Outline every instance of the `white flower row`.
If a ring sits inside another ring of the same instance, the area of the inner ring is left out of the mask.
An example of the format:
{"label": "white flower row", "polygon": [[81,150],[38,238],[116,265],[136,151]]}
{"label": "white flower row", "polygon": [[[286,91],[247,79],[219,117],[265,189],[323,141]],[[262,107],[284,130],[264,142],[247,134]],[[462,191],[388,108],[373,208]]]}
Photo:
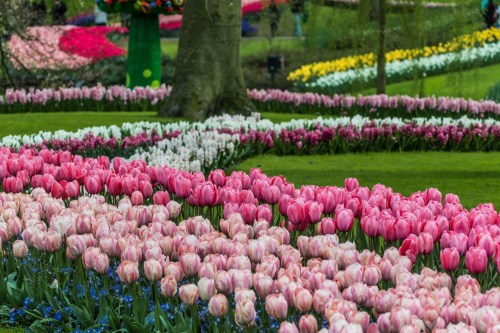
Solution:
{"label": "white flower row", "polygon": [[[490,61],[496,58],[500,58],[500,43],[486,44],[480,47],[472,48],[453,53],[446,53],[423,58],[390,62],[386,66],[386,74],[388,78],[399,76],[406,76],[410,75],[416,70],[423,73],[430,72],[434,73],[443,71],[450,65],[458,64],[469,65],[479,61]],[[352,84],[362,81],[365,82],[372,82],[377,77],[377,70],[376,65],[359,69],[350,70],[332,73],[321,77],[312,82],[306,83],[305,86],[312,88],[334,88]]]}
{"label": "white flower row", "polygon": [[[26,135],[14,135],[3,137],[0,143],[0,147],[7,147],[18,148],[24,145],[33,145],[40,144],[45,140],[51,140],[84,139],[87,135],[91,134],[105,138],[112,138],[121,139],[129,135],[137,135],[145,132],[150,133],[154,130],[158,133],[179,131],[183,133],[188,133],[192,136],[197,133],[223,129],[248,131],[253,130],[267,131],[272,130],[278,132],[284,129],[309,128],[319,125],[329,127],[346,126],[350,124],[358,128],[368,123],[373,122],[378,125],[383,124],[393,124],[399,126],[406,124],[408,120],[397,118],[372,119],[360,116],[349,117],[327,118],[320,117],[313,119],[295,119],[287,122],[273,123],[269,120],[260,118],[258,113],[250,117],[238,116],[220,116],[210,118],[203,122],[196,122],[192,123],[184,121],[169,123],[149,122],[124,123],[121,127],[114,125],[108,127],[104,126],[98,126],[81,129],[74,132],[61,130],[53,132],[40,132],[36,134]],[[432,125],[441,126],[456,125],[471,126],[477,124],[496,125],[499,121],[492,119],[475,119],[464,116],[458,119],[445,117],[419,118],[413,118],[412,122],[418,125]]]}

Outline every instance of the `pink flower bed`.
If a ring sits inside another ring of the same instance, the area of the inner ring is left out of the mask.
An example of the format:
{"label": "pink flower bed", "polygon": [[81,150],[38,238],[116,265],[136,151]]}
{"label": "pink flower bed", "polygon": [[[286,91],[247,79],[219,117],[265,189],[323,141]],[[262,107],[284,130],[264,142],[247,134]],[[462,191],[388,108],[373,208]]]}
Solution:
{"label": "pink flower bed", "polygon": [[106,38],[106,35],[113,32],[124,33],[128,30],[124,28],[100,27],[78,27],[64,32],[59,41],[59,49],[65,52],[85,58],[92,59],[92,61],[96,62],[106,58],[118,57],[127,54],[126,50],[118,47]]}
{"label": "pink flower bed", "polygon": [[[492,204],[482,204],[469,210],[463,208],[458,197],[432,188],[406,197],[381,184],[369,188],[361,186],[356,179],[347,178],[342,186],[304,186],[297,188],[281,176],[269,177],[259,169],[227,175],[223,170],[213,170],[207,178],[202,173],[188,173],[165,166],[153,167],[142,161],[126,162],[120,158],[87,159],[65,152],[26,150],[17,154],[1,148],[0,160],[3,191],[0,195],[0,236],[9,260],[23,260],[19,267],[26,276],[20,284],[24,288],[32,288],[35,275],[42,288],[56,288],[65,294],[64,302],[84,312],[93,304],[88,297],[79,300],[73,282],[83,278],[83,295],[102,290],[94,299],[108,306],[102,310],[109,316],[119,306],[122,318],[134,315],[137,322],[150,330],[163,328],[161,320],[149,321],[138,312],[149,299],[152,303],[151,316],[161,317],[183,309],[188,310],[191,325],[203,327],[202,321],[223,327],[273,327],[280,332],[368,332],[496,332],[500,327],[500,293],[498,273],[500,269],[500,217]],[[115,330],[124,325],[119,320],[102,324],[104,329]],[[176,313],[169,321],[187,324]],[[128,296],[133,302],[133,307],[123,306]],[[47,302],[43,294],[34,301]],[[66,274],[59,274],[64,267],[71,268]],[[24,188],[30,188],[29,194],[22,193]]]}
{"label": "pink flower bed", "polygon": [[10,59],[16,68],[20,68],[23,66],[29,69],[74,69],[84,67],[90,64],[91,60],[87,58],[76,55],[69,54],[63,51],[59,47],[59,43],[60,39],[66,31],[73,29],[73,27],[67,26],[56,26],[52,27],[31,27],[27,29],[26,36],[13,35],[8,44],[9,49],[12,54]]}
{"label": "pink flower bed", "polygon": [[97,61],[107,58],[126,55],[126,50],[120,48],[115,45],[106,38],[106,34],[112,32],[125,32],[124,28],[89,27],[55,26],[53,27],[30,27],[27,31],[25,36],[13,35],[8,44],[9,49],[11,53],[11,60],[16,68],[25,67],[29,69],[75,69],[84,67],[88,65],[93,61]]}

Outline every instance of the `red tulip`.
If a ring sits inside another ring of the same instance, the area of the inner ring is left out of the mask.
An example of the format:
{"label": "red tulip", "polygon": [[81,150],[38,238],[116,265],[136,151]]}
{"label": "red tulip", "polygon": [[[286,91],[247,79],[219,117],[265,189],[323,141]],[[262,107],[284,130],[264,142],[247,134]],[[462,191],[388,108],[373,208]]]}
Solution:
{"label": "red tulip", "polygon": [[122,183],[121,177],[116,175],[114,175],[109,177],[106,184],[107,190],[112,196],[119,196],[123,194]]}
{"label": "red tulip", "polygon": [[5,192],[14,193],[18,193],[22,192],[23,188],[23,184],[22,179],[21,179],[17,177],[8,177],[3,179],[3,188]]}

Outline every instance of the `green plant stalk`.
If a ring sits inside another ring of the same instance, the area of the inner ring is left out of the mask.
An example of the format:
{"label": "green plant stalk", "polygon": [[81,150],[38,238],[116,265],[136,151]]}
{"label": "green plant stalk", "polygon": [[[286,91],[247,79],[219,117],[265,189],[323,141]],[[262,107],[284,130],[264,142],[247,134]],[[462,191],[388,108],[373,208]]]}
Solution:
{"label": "green plant stalk", "polygon": [[128,56],[128,71],[126,84],[129,88],[150,86],[157,89],[160,86],[161,74],[161,50],[159,28],[159,16],[154,14],[147,15],[136,13],[131,13],[131,22],[129,35]]}

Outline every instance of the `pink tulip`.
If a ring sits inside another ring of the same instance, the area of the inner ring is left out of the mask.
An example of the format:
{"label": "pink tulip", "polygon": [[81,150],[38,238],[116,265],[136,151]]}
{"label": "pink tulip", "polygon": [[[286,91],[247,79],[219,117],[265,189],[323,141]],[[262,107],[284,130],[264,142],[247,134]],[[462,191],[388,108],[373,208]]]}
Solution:
{"label": "pink tulip", "polygon": [[356,190],[358,187],[359,189],[359,183],[357,179],[355,178],[346,178],[344,182],[344,185],[347,190],[348,191],[350,192]]}
{"label": "pink tulip", "polygon": [[119,196],[123,194],[122,181],[120,176],[110,176],[107,181],[106,186],[108,192],[113,196]]}
{"label": "pink tulip", "polygon": [[210,181],[216,185],[218,187],[223,187],[225,184],[226,180],[226,176],[224,172],[224,170],[218,169],[211,171],[209,176],[208,179]]}
{"label": "pink tulip", "polygon": [[199,256],[197,254],[193,253],[184,253],[186,254],[182,254],[179,260],[180,263],[183,271],[186,276],[189,277],[197,275],[200,267],[201,265],[201,260]]}
{"label": "pink tulip", "polygon": [[313,298],[311,294],[307,289],[302,288],[298,288],[295,290],[294,297],[294,303],[295,307],[300,313],[309,312],[312,306],[312,304]]}
{"label": "pink tulip", "polygon": [[253,224],[256,218],[257,211],[257,207],[253,204],[249,204],[245,203],[240,206],[241,215],[243,219],[246,224]]}
{"label": "pink tulip", "polygon": [[434,247],[433,238],[431,234],[424,232],[418,236],[417,242],[418,248],[419,253],[424,254],[428,254],[432,253]]}
{"label": "pink tulip", "polygon": [[320,230],[322,235],[335,234],[336,230],[336,227],[335,222],[332,218],[326,217],[322,219],[320,223]]}
{"label": "pink tulip", "polygon": [[175,276],[169,275],[168,275],[161,279],[160,286],[161,292],[164,297],[170,298],[174,297],[177,292],[177,282],[174,277]]}
{"label": "pink tulip", "polygon": [[360,220],[360,224],[363,231],[367,236],[371,237],[375,237],[379,236],[379,219],[377,216],[373,215],[369,215],[367,216],[363,216]]}
{"label": "pink tulip", "polygon": [[487,268],[488,262],[488,258],[486,252],[483,248],[476,247],[472,247],[467,251],[465,260],[466,264],[466,268],[473,274],[479,274],[485,272]]}
{"label": "pink tulip", "polygon": [[91,195],[100,193],[102,189],[102,187],[101,178],[97,175],[92,175],[94,176],[89,176],[84,179],[84,186],[86,191]]}
{"label": "pink tulip", "polygon": [[181,299],[182,302],[187,306],[191,306],[198,302],[199,294],[198,288],[196,285],[192,284],[184,284],[186,285],[182,285],[179,289],[179,295]]}
{"label": "pink tulip", "polygon": [[288,322],[282,322],[279,328],[279,329],[278,333],[299,333],[299,331],[296,325],[292,323]]}
{"label": "pink tulip", "polygon": [[121,262],[117,269],[117,273],[121,281],[126,282],[124,283],[130,284],[135,283],[139,278],[139,273],[138,264],[137,262],[127,261],[128,260]]}
{"label": "pink tulip", "polygon": [[350,231],[352,229],[354,222],[354,216],[353,212],[349,209],[341,209],[336,212],[335,217],[335,222],[337,227],[339,231],[344,232]]}
{"label": "pink tulip", "polygon": [[254,291],[250,289],[238,288],[236,288],[234,298],[236,303],[238,303],[246,299],[247,299],[253,302],[254,304],[256,301],[256,296]]}
{"label": "pink tulip", "polygon": [[16,258],[24,258],[27,256],[28,252],[28,248],[25,242],[21,240],[16,240],[13,244],[12,249],[13,247],[13,253]]}
{"label": "pink tulip", "polygon": [[138,190],[140,191],[144,198],[148,199],[149,198],[153,195],[153,189],[150,181],[139,181],[138,186]]}
{"label": "pink tulip", "polygon": [[181,204],[175,201],[170,201],[166,206],[167,209],[169,213],[169,217],[174,220],[180,215],[181,211]]}
{"label": "pink tulip", "polygon": [[159,192],[155,192],[153,196],[153,201],[155,205],[159,205],[166,206],[170,199],[168,192],[162,191],[157,191]]}
{"label": "pink tulip", "polygon": [[138,206],[143,204],[144,200],[142,193],[139,191],[134,191],[131,195],[131,201],[134,206]]}
{"label": "pink tulip", "polygon": [[198,287],[200,298],[205,301],[209,301],[216,293],[215,281],[213,279],[209,279],[204,277],[199,280],[197,285]]}
{"label": "pink tulip", "polygon": [[109,265],[109,257],[104,253],[100,253],[94,258],[94,262],[93,263],[95,271],[100,274],[106,274],[108,273]]}
{"label": "pink tulip", "polygon": [[225,316],[227,313],[229,308],[229,304],[226,296],[222,294],[218,294],[211,297],[208,306],[209,313],[213,316],[219,318]]}
{"label": "pink tulip", "polygon": [[454,248],[446,248],[442,250],[441,251],[440,256],[442,265],[444,270],[449,271],[454,271],[458,268],[459,264],[459,259],[460,259],[458,251]]}
{"label": "pink tulip", "polygon": [[314,315],[306,314],[301,317],[299,321],[299,329],[300,333],[316,333],[318,330],[318,324],[316,319]]}
{"label": "pink tulip", "polygon": [[78,198],[80,195],[80,187],[79,183],[75,180],[76,181],[69,182],[67,183],[66,188],[66,192],[68,197],[74,199],[74,198]]}
{"label": "pink tulip", "polygon": [[163,274],[163,269],[159,261],[158,261],[154,259],[151,259],[144,262],[144,272],[147,280],[151,281],[153,282],[161,279]]}
{"label": "pink tulip", "polygon": [[256,314],[254,304],[251,300],[244,300],[243,301],[236,303],[235,316],[235,320],[238,326],[243,327],[250,327],[255,325]]}
{"label": "pink tulip", "polygon": [[288,310],[288,305],[285,299],[282,294],[269,294],[265,299],[265,308],[269,315],[277,320],[282,320],[286,318]]}

